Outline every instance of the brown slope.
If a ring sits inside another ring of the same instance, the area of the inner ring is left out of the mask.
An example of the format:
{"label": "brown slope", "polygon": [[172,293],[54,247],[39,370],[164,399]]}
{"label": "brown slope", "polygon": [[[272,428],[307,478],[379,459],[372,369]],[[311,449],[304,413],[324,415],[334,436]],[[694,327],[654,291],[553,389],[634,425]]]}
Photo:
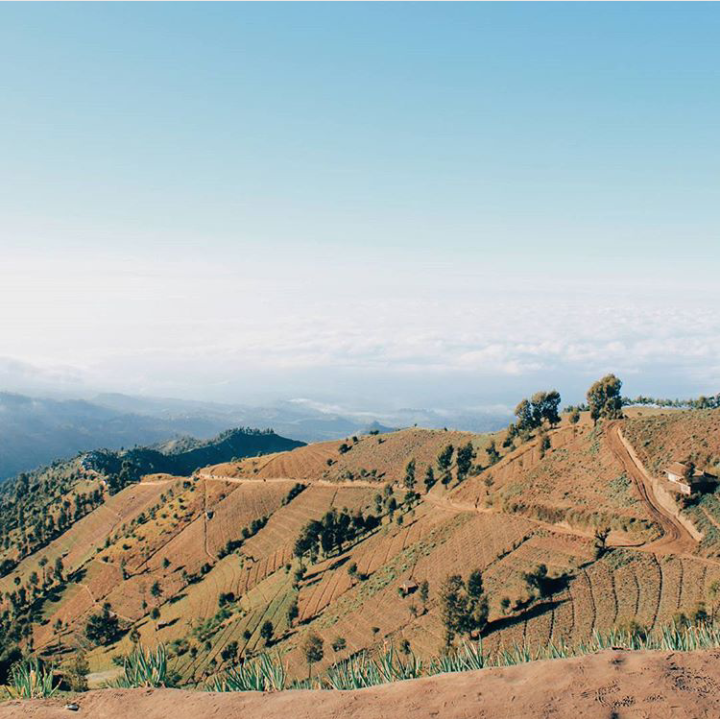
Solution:
{"label": "brown slope", "polygon": [[[167,719],[251,717],[255,719],[367,719],[399,717],[410,719],[493,717],[500,719],[624,719],[647,717],[654,719],[684,719],[720,716],[720,695],[717,677],[720,670],[720,651],[684,653],[607,651],[579,658],[533,662],[519,666],[437,676],[354,691],[289,691],[270,694],[246,693],[221,694],[175,690],[114,690],[96,691],[78,696],[79,716],[91,719]],[[59,719],[69,716],[62,699],[7,703],[0,705],[0,719]]]}

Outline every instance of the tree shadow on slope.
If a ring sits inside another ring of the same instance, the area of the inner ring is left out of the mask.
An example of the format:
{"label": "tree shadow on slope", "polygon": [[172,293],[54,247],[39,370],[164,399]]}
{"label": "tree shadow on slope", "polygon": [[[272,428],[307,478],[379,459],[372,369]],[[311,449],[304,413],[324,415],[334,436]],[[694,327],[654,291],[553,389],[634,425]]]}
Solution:
{"label": "tree shadow on slope", "polygon": [[489,622],[483,634],[485,636],[504,630],[516,625],[541,616],[558,608],[570,599],[566,599],[562,599],[542,601],[534,604],[522,612],[497,619]]}

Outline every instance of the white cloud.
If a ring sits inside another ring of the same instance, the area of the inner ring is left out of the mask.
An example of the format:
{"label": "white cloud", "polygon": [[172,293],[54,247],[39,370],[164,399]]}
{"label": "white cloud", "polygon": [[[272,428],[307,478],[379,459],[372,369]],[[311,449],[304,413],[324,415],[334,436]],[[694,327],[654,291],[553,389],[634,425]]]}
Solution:
{"label": "white cloud", "polygon": [[[556,282],[554,291],[511,276],[494,277],[470,266],[462,277],[389,260],[377,274],[366,262],[348,262],[328,275],[328,267],[299,258],[219,261],[200,258],[142,265],[118,258],[21,258],[17,254],[0,279],[0,354],[31,363],[52,382],[123,390],[242,400],[255,389],[276,387],[287,396],[334,394],[341,405],[343,392],[361,395],[372,377],[377,398],[412,404],[412,393],[442,380],[444,387],[476,377],[478,394],[522,382],[523,378],[588,376],[610,370],[638,376],[663,373],[670,388],[697,387],[710,390],[719,379],[720,335],[720,292],[699,294],[622,287],[579,289],[577,282]],[[19,373],[0,372],[4,385],[11,386]]]}

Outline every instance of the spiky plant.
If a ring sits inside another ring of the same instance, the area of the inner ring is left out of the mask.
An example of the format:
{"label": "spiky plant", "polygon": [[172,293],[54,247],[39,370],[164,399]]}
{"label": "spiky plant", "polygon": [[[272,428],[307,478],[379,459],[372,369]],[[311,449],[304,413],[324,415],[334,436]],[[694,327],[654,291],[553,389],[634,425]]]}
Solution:
{"label": "spiky plant", "polygon": [[363,652],[355,656],[333,665],[327,671],[325,677],[328,687],[332,689],[342,690],[359,689],[384,683],[384,679],[379,670],[377,664],[370,659],[366,653]]}
{"label": "spiky plant", "polygon": [[167,655],[165,647],[161,644],[153,651],[138,644],[135,650],[124,659],[123,676],[118,679],[115,685],[121,688],[147,688],[172,686],[167,667]]}
{"label": "spiky plant", "polygon": [[263,652],[258,659],[228,670],[221,676],[214,679],[210,690],[221,692],[242,691],[258,691],[263,692],[280,691],[286,688],[287,675],[286,670],[279,656],[273,658]]}
{"label": "spiky plant", "polygon": [[29,658],[12,665],[10,678],[11,682],[8,690],[12,696],[23,699],[42,698],[52,697],[56,693],[58,686],[53,684],[53,666],[45,667],[35,658]]}
{"label": "spiky plant", "polygon": [[488,658],[484,655],[481,641],[479,641],[476,646],[470,643],[466,643],[457,651],[450,654],[446,654],[432,661],[429,667],[428,674],[448,673],[479,670],[488,665]]}

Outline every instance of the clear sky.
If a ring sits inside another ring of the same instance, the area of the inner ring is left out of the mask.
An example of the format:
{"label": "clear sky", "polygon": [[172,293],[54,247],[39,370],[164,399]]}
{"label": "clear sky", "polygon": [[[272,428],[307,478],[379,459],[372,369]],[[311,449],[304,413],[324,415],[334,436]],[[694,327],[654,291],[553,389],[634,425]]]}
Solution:
{"label": "clear sky", "polygon": [[512,404],[525,391],[556,384],[570,399],[604,370],[623,374],[628,391],[680,395],[720,391],[720,8],[716,3],[360,4],[58,4],[0,4],[0,383],[7,388],[89,388],[233,401],[304,397],[337,404],[403,406]]}

